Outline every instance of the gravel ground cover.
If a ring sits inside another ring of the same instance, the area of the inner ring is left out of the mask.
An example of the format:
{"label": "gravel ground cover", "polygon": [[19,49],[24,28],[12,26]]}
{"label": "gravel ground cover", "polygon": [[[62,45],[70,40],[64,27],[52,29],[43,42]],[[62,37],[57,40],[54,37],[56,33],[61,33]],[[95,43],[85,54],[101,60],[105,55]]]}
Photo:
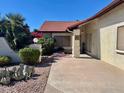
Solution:
{"label": "gravel ground cover", "polygon": [[[36,66],[35,69],[35,73],[31,79],[26,81],[22,81],[14,82],[10,85],[8,86],[4,86],[0,85],[0,93],[44,93],[44,91],[48,78],[51,66],[51,60],[46,60],[49,62],[45,62]],[[2,69],[1,67],[0,69]]]}

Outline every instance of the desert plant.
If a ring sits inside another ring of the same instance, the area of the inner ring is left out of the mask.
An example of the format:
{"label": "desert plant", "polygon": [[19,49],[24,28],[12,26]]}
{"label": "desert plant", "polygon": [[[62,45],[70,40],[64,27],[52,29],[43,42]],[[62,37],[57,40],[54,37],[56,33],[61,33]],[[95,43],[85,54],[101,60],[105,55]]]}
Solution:
{"label": "desert plant", "polygon": [[0,56],[0,66],[5,66],[10,64],[11,62],[11,58],[7,56]]}
{"label": "desert plant", "polygon": [[37,49],[27,48],[23,48],[25,49],[21,49],[19,52],[19,56],[21,57],[22,61],[22,63],[29,65],[33,65],[39,62],[38,61],[38,60],[40,56],[40,51]]}
{"label": "desert plant", "polygon": [[20,64],[20,67],[18,68],[14,67],[12,70],[13,74],[11,76],[12,79],[15,80],[19,81],[20,80],[26,80],[30,78],[34,73],[34,67],[33,66],[23,65],[25,64]]}
{"label": "desert plant", "polygon": [[42,46],[42,55],[51,55],[53,52],[54,47],[54,43],[55,43],[53,38],[47,37],[43,37],[45,38],[42,38],[38,40],[38,44],[41,44]]}
{"label": "desert plant", "polygon": [[8,85],[12,82],[11,81],[15,80],[16,81],[27,80],[31,78],[35,71],[34,72],[34,67],[32,66],[24,65],[22,64],[18,67],[14,67],[10,70],[5,68],[5,70],[0,70],[0,84],[4,85]]}

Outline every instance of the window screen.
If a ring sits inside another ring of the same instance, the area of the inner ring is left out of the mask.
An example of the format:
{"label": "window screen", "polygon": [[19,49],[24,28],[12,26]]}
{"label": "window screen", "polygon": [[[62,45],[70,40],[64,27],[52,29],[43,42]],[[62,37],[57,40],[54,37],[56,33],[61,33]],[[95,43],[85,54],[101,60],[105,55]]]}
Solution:
{"label": "window screen", "polygon": [[123,50],[124,52],[124,26],[120,26],[122,27],[118,27],[117,36],[117,49],[119,50]]}

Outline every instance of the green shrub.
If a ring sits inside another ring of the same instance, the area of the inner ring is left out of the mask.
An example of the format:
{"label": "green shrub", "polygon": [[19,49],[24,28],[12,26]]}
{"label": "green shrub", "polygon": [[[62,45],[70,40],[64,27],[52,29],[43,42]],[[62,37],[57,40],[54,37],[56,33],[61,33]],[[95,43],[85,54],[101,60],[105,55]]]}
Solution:
{"label": "green shrub", "polygon": [[38,63],[38,60],[40,56],[40,51],[37,49],[27,48],[23,48],[25,49],[21,49],[19,52],[19,56],[21,57],[22,61],[22,63],[29,65],[33,65]]}
{"label": "green shrub", "polygon": [[45,38],[42,38],[38,40],[38,44],[41,44],[42,46],[42,55],[51,55],[53,52],[54,47],[54,43],[55,43],[53,38],[47,37],[43,37]]}
{"label": "green shrub", "polygon": [[11,58],[7,56],[0,56],[0,66],[5,66],[10,64],[11,62]]}

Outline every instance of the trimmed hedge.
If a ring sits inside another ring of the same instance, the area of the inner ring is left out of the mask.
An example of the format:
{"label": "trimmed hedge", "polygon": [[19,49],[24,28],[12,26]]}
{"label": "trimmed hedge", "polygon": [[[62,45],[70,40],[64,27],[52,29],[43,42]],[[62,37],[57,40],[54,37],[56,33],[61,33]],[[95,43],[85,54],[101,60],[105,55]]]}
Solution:
{"label": "trimmed hedge", "polygon": [[0,56],[0,66],[5,66],[10,64],[12,60],[10,57],[6,56]]}
{"label": "trimmed hedge", "polygon": [[20,49],[19,54],[20,58],[21,56],[22,62],[23,64],[32,65],[34,65],[38,63],[38,60],[40,56],[40,51],[37,49],[27,48],[23,48],[25,49]]}

